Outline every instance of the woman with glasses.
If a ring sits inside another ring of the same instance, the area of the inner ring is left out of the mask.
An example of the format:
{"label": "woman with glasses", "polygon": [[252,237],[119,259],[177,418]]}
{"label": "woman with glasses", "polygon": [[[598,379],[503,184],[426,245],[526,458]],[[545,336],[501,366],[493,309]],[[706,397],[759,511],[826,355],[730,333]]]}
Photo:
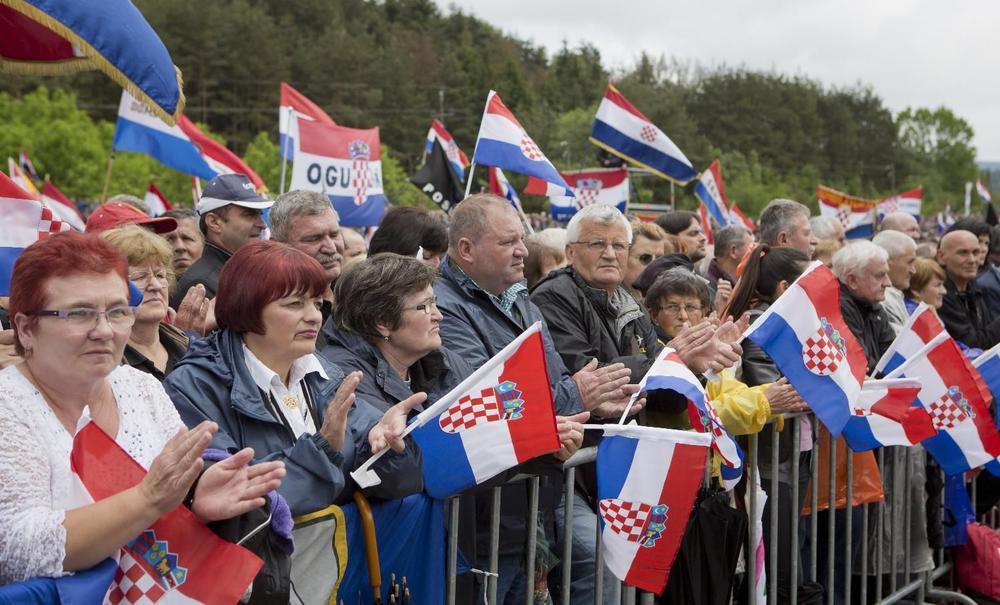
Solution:
{"label": "woman with glasses", "polygon": [[644,303],[654,324],[658,338],[665,343],[676,337],[679,331],[687,325],[693,326],[703,321],[710,311],[710,294],[707,282],[699,276],[684,268],[673,268],[663,272],[646,292]]}
{"label": "woman with glasses", "polygon": [[[245,449],[205,470],[202,454],[219,427],[206,421],[187,430],[160,384],[152,376],[120,363],[136,315],[129,302],[127,261],[118,249],[98,237],[74,232],[52,235],[26,248],[19,257],[12,273],[10,304],[16,347],[24,361],[0,371],[0,539],[0,584],[36,577],[56,577],[91,567],[113,555],[161,516],[183,502],[204,522],[227,519],[264,506],[264,495],[276,488],[285,472],[280,462],[246,467],[254,452]],[[141,482],[95,502],[81,500],[71,469],[70,457],[78,424],[88,417],[147,471]]]}
{"label": "woman with glasses", "polygon": [[167,241],[148,230],[134,225],[130,225],[104,232],[101,235],[125,254],[129,267],[129,278],[143,293],[142,302],[135,308],[135,321],[125,348],[122,362],[154,376],[161,382],[186,352],[189,344],[187,335],[181,330],[163,321],[167,315],[169,288],[173,285],[172,252]]}

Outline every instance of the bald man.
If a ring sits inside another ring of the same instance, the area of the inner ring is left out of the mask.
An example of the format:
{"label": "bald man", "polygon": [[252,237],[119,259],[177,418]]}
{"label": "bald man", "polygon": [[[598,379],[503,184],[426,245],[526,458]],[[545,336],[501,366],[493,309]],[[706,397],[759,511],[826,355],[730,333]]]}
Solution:
{"label": "bald man", "polygon": [[989,311],[982,292],[976,283],[980,250],[980,242],[976,235],[969,231],[959,230],[944,234],[937,251],[937,261],[946,273],[946,292],[939,315],[952,337],[968,346],[987,349],[1000,342],[1000,318],[993,316]]}
{"label": "bald man", "polygon": [[921,240],[921,232],[920,227],[914,216],[904,212],[893,212],[886,215],[882,220],[881,227],[881,231],[898,231],[904,233],[912,238],[915,242]]}

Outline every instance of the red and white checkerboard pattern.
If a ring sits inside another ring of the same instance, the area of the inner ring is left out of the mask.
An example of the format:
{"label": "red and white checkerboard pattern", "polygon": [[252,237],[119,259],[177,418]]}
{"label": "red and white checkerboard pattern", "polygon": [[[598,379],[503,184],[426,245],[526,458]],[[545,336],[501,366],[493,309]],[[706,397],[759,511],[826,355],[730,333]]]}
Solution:
{"label": "red and white checkerboard pattern", "polygon": [[650,143],[654,142],[657,138],[658,134],[657,130],[653,127],[649,125],[646,125],[641,128],[640,135],[643,140]]}
{"label": "red and white checkerboard pattern", "polygon": [[70,230],[71,226],[67,223],[55,218],[54,213],[48,208],[42,207],[38,227],[38,238],[42,239],[53,233]]}
{"label": "red and white checkerboard pattern", "polygon": [[844,205],[837,208],[837,218],[845,229],[850,227],[852,219],[852,211],[850,206]]}
{"label": "red and white checkerboard pattern", "polygon": [[928,410],[931,416],[933,425],[939,430],[944,430],[953,428],[959,423],[965,420],[967,416],[950,395],[946,394],[930,404]]}
{"label": "red and white checkerboard pattern", "polygon": [[610,526],[615,533],[622,535],[629,541],[637,542],[642,538],[648,517],[652,507],[644,503],[636,503],[615,499],[604,499],[599,502],[600,513],[606,524]]}
{"label": "red and white checkerboard pattern", "polygon": [[123,550],[118,569],[116,571],[115,579],[110,588],[106,601],[113,605],[126,604],[144,605],[157,603],[166,593],[165,589],[155,580],[137,563],[133,557]]}
{"label": "red and white checkerboard pattern", "polygon": [[473,397],[466,395],[462,397],[442,414],[439,420],[440,427],[446,432],[453,433],[467,430],[482,424],[501,420],[503,416],[494,388],[488,388],[480,391],[479,396]]}
{"label": "red and white checkerboard pattern", "polygon": [[352,163],[352,186],[354,189],[354,204],[361,206],[366,200],[368,195],[367,191],[371,184],[371,180],[368,167],[368,160],[364,158],[355,158]]}
{"label": "red and white checkerboard pattern", "polygon": [[578,209],[594,204],[597,200],[600,190],[594,189],[578,189],[576,192],[575,202]]}
{"label": "red and white checkerboard pattern", "polygon": [[899,210],[899,202],[894,198],[891,200],[883,203],[881,209],[884,214],[888,214],[896,212]]}
{"label": "red and white checkerboard pattern", "polygon": [[544,156],[539,148],[532,139],[526,137],[522,137],[520,144],[521,151],[529,160],[536,161],[544,160]]}
{"label": "red and white checkerboard pattern", "polygon": [[843,361],[843,355],[830,339],[824,330],[820,328],[803,343],[803,358],[805,365],[812,373],[822,376],[834,373]]}

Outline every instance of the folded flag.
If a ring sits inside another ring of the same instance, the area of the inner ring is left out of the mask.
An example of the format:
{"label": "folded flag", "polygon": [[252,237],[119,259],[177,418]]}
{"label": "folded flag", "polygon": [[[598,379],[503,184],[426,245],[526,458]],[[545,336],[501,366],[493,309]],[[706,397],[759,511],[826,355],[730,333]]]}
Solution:
{"label": "folded flag", "polygon": [[598,446],[597,467],[597,495],[604,561],[610,571],[627,584],[649,592],[662,593],[667,583],[670,570],[679,549],[702,480],[711,438],[710,434],[628,425],[603,425],[604,435]]}
{"label": "folded flag", "polygon": [[702,173],[694,187],[694,194],[700,200],[702,205],[721,227],[727,226],[731,221],[729,205],[725,195],[720,162],[716,159],[710,164],[709,168]]}
{"label": "folded flag", "polygon": [[[180,505],[161,517],[122,548],[118,557],[118,569],[108,592],[107,601],[111,603],[237,603],[262,566],[262,561],[248,550],[219,538],[196,518],[185,506]],[[87,417],[85,412],[73,442],[71,468],[79,488],[74,492],[81,506],[112,496],[139,483],[147,472],[109,436]]]}
{"label": "folded flag", "polygon": [[991,195],[989,190],[983,183],[980,179],[976,179],[976,187],[977,193],[980,198],[983,202],[991,202]]}
{"label": "folded flag", "polygon": [[464,171],[469,165],[469,160],[465,153],[460,149],[452,136],[440,121],[435,118],[432,123],[427,135],[425,147],[425,153],[430,154],[432,150],[434,141],[439,141],[459,180],[463,182],[465,177]]}
{"label": "folded flag", "polygon": [[935,458],[946,474],[955,474],[976,468],[990,462],[1000,454],[1000,435],[989,414],[988,403],[983,398],[975,369],[964,361],[964,355],[947,333],[941,333],[886,378],[907,377],[917,379],[923,384],[917,399],[930,416],[938,434],[924,441],[923,445]]}
{"label": "folded flag", "polygon": [[144,197],[144,201],[149,208],[151,216],[158,216],[172,209],[172,206],[164,195],[155,185],[154,181],[150,180],[147,190]]}
{"label": "folded flag", "polygon": [[853,407],[853,413],[842,433],[848,446],[855,452],[867,451],[878,447],[915,445],[937,433],[929,414],[921,407],[913,407],[921,387],[920,380],[908,379],[891,379],[887,380],[868,380],[862,386],[860,396]]}
{"label": "folded flag", "polygon": [[867,369],[867,359],[861,346],[842,318],[839,299],[840,283],[831,271],[818,261],[812,263],[806,270],[750,327],[745,335],[765,351],[835,438],[839,436],[851,415],[853,402],[857,402]]}
{"label": "folded flag", "polygon": [[724,460],[720,471],[726,489],[731,489],[741,479],[743,467],[743,452],[735,440],[722,423],[712,403],[708,398],[700,382],[672,348],[665,348],[638,384],[640,392],[664,389],[673,391],[685,397],[688,401],[688,411],[691,424],[695,431],[710,434],[712,447]]}
{"label": "folded flag", "polygon": [[521,203],[518,194],[516,190],[503,173],[502,170],[496,167],[489,167],[488,171],[489,179],[489,192],[507,199],[515,209],[519,208]]}
{"label": "folded flag", "polygon": [[285,82],[280,82],[279,116],[279,143],[282,158],[288,160],[294,159],[295,139],[297,132],[297,125],[299,120],[316,121],[335,126],[334,120],[321,108],[307,97]]}
{"label": "folded flag", "polygon": [[486,166],[492,166],[529,176],[533,176],[562,188],[567,196],[573,196],[572,191],[562,177],[502,101],[495,91],[490,90],[473,157],[473,163]]}
{"label": "folded flag", "polygon": [[665,179],[685,184],[697,178],[697,172],[688,159],[667,135],[625,98],[610,82],[597,111],[589,140],[596,145],[625,160],[644,168]]}
{"label": "folded flag", "polygon": [[444,498],[486,481],[502,472],[538,456],[556,451],[560,448],[551,389],[548,379],[540,321],[536,322],[517,338],[450,392],[418,415],[412,422],[416,427],[412,434],[422,450],[425,489],[433,498]]}
{"label": "folded flag", "polygon": [[75,203],[50,181],[46,180],[43,184],[40,200],[45,207],[52,211],[55,216],[80,231],[85,230],[85,222]]}
{"label": "folded flag", "polygon": [[870,238],[874,233],[874,210],[876,205],[875,201],[865,199],[852,196],[822,185],[817,185],[817,196],[821,216],[840,222],[844,228],[846,239]]}
{"label": "folded flag", "polygon": [[594,169],[560,172],[574,193],[573,197],[565,196],[560,188],[535,178],[530,178],[523,192],[535,195],[550,196],[550,206],[553,219],[560,221],[567,221],[581,208],[595,204],[613,205],[625,213],[630,193],[628,173],[627,168]]}
{"label": "folded flag", "polygon": [[908,319],[873,370],[873,375],[879,373],[888,374],[894,370],[919,351],[935,337],[945,331],[945,327],[933,309],[929,307],[924,303],[920,303],[916,309],[911,313]]}
{"label": "folded flag", "polygon": [[880,219],[886,215],[895,212],[904,212],[913,216],[919,219],[921,215],[922,187],[918,187],[911,190],[905,191],[893,196],[877,202],[877,210]]}
{"label": "folded flag", "polygon": [[322,192],[329,197],[340,218],[340,225],[351,227],[365,227],[379,225],[387,202],[383,187],[380,136],[378,128],[356,129],[326,124],[316,121],[301,121],[298,126],[295,155],[292,171],[291,188]]}
{"label": "folded flag", "polygon": [[51,234],[71,229],[70,225],[62,221],[50,210],[17,185],[6,175],[0,172],[0,296],[8,296],[10,291],[10,281],[15,261],[23,249],[35,242]]}

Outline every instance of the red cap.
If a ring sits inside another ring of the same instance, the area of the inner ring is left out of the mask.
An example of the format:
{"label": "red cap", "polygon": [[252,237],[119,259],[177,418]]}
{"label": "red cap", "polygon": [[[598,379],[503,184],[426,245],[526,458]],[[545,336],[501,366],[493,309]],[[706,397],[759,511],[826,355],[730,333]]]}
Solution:
{"label": "red cap", "polygon": [[102,205],[95,209],[88,219],[86,224],[85,233],[98,233],[129,224],[136,224],[146,227],[159,234],[169,233],[177,229],[177,222],[174,218],[168,217],[153,218],[145,214],[133,206],[123,202],[111,202]]}

